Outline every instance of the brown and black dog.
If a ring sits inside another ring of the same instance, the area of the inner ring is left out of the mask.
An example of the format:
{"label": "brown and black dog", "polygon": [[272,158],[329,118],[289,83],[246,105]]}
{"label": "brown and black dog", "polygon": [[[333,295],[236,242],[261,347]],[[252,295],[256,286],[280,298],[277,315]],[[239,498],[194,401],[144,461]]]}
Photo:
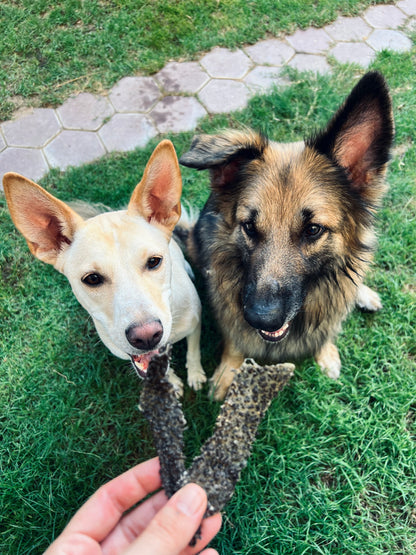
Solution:
{"label": "brown and black dog", "polygon": [[179,159],[183,165],[198,169],[209,169],[211,174],[211,194],[188,239],[191,257],[206,278],[209,296],[224,337],[224,350],[221,362],[213,377],[216,398],[221,399],[232,381],[234,368],[238,368],[246,356],[271,362],[300,360],[312,354],[327,376],[338,378],[341,366],[338,350],[333,343],[348,312],[356,304],[368,310],[377,310],[382,307],[378,295],[362,283],[375,246],[374,217],[385,189],[384,177],[394,134],[391,100],[384,78],[378,72],[368,72],[358,83],[324,130],[299,143],[283,144],[271,141],[256,132],[228,131],[216,136],[203,135],[195,137],[189,151]]}

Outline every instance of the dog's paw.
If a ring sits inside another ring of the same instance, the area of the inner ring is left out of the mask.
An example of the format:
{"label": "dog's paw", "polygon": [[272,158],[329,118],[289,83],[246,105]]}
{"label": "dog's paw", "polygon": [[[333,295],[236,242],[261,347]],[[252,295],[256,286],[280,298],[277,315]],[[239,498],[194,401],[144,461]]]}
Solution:
{"label": "dog's paw", "polygon": [[336,346],[331,343],[326,343],[322,348],[320,352],[316,355],[315,359],[322,371],[327,376],[332,379],[338,379],[340,375],[341,363],[338,350]]}
{"label": "dog's paw", "polygon": [[182,380],[175,374],[171,368],[169,368],[167,375],[169,382],[173,385],[175,392],[175,394],[177,398],[181,398],[183,396],[183,392],[184,388]]}
{"label": "dog's paw", "polygon": [[221,364],[216,370],[210,380],[210,397],[217,401],[222,401],[225,397],[228,390],[233,380],[235,374],[235,370],[225,365]]}
{"label": "dog's paw", "polygon": [[356,304],[361,310],[374,312],[378,311],[382,309],[382,305],[381,300],[378,294],[373,290],[367,286],[363,284],[361,284],[358,289],[357,293]]}
{"label": "dog's paw", "polygon": [[188,376],[187,380],[190,387],[197,391],[201,389],[203,384],[208,380],[203,369],[201,365],[197,366],[193,366],[192,368],[188,368]]}

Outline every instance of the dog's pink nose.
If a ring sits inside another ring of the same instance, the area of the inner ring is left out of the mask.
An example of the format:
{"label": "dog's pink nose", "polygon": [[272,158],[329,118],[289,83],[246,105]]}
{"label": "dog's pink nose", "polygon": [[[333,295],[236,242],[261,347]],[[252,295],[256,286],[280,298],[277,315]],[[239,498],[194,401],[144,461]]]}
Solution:
{"label": "dog's pink nose", "polygon": [[159,342],[163,334],[163,328],[161,323],[158,319],[141,325],[137,325],[133,324],[127,328],[125,332],[128,342],[135,348],[148,351],[154,349]]}

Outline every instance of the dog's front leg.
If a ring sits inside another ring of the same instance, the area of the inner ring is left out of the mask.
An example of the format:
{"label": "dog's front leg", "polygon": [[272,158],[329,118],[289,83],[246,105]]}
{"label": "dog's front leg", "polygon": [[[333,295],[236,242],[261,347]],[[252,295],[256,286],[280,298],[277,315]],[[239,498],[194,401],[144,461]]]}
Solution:
{"label": "dog's front leg", "polygon": [[236,371],[241,366],[244,361],[244,357],[238,349],[234,345],[232,342],[226,340],[220,364],[215,371],[211,379],[211,392],[215,400],[219,401],[224,399],[228,389],[232,382]]}
{"label": "dog's front leg", "polygon": [[203,383],[205,383],[207,378],[201,364],[200,357],[201,359],[200,348],[201,324],[200,319],[197,325],[191,334],[187,336],[187,351],[186,364],[188,375],[187,381],[189,386],[193,388],[196,391],[201,389]]}
{"label": "dog's front leg", "polygon": [[315,354],[315,359],[324,374],[333,379],[338,379],[340,375],[341,363],[339,353],[337,347],[330,341],[326,342],[316,355]]}

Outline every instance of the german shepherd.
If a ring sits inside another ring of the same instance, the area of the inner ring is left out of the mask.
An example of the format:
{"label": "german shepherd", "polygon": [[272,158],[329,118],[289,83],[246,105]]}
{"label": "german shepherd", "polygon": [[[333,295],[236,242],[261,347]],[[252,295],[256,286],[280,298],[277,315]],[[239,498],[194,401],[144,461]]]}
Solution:
{"label": "german shepherd", "polygon": [[384,78],[378,72],[368,72],[358,83],[324,130],[298,143],[282,144],[271,141],[256,132],[228,131],[216,136],[201,135],[194,138],[189,151],[179,159],[183,165],[198,169],[210,169],[211,194],[189,236],[188,245],[191,257],[206,278],[208,293],[224,338],[224,349],[221,361],[212,379],[217,400],[223,398],[233,378],[233,369],[239,368],[245,356],[269,362],[297,361],[313,355],[321,368],[331,378],[339,377],[341,362],[334,341],[347,314],[355,304],[368,310],[377,310],[382,307],[378,295],[362,283],[375,246],[374,217],[386,188],[384,178],[394,134],[391,100]]}
{"label": "german shepherd", "polygon": [[[127,210],[107,212],[85,219],[68,205],[53,196],[35,183],[16,173],[8,173],[3,177],[4,189],[11,216],[18,230],[23,234],[33,255],[42,261],[50,264],[66,276],[78,301],[91,315],[101,340],[115,356],[131,361],[138,376],[145,376],[151,356],[168,342],[173,343],[186,337],[188,346],[187,356],[188,384],[195,389],[200,389],[206,378],[200,362],[200,301],[190,276],[191,270],[171,232],[180,218],[182,182],[179,165],[173,145],[165,139],[155,149],[145,169],[143,178],[133,191]],[[182,387],[180,379],[172,373],[169,377],[181,393]]]}

